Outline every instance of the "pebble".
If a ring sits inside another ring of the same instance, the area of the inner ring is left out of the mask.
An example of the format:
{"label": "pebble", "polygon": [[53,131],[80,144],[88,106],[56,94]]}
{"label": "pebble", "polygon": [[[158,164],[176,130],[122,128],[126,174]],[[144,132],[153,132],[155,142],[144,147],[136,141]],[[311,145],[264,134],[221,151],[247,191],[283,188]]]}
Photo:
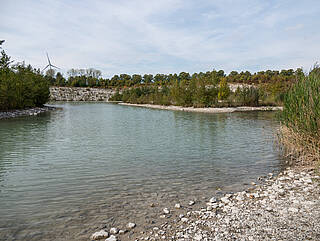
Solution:
{"label": "pebble", "polygon": [[181,218],[181,221],[185,223],[189,221],[189,219],[187,218]]}
{"label": "pebble", "polygon": [[168,208],[164,208],[163,211],[165,214],[170,214],[170,210]]}
{"label": "pebble", "polygon": [[120,231],[115,227],[114,227],[110,229],[110,233],[112,234],[116,234]]}
{"label": "pebble", "polygon": [[189,205],[191,206],[195,204],[195,201],[189,201]]}
{"label": "pebble", "polygon": [[181,207],[181,206],[178,202],[176,205],[175,203],[175,208],[180,209]]}
{"label": "pebble", "polygon": [[131,222],[130,222],[127,224],[127,228],[132,229],[136,227],[136,224]]}
{"label": "pebble", "polygon": [[101,239],[106,238],[109,236],[108,232],[104,231],[106,230],[102,230],[97,232],[96,231],[93,235],[92,233],[91,239],[93,240],[97,240]]}
{"label": "pebble", "polygon": [[110,237],[105,240],[106,241],[117,241],[117,240],[116,236],[112,235]]}
{"label": "pebble", "polygon": [[222,197],[221,200],[223,203],[229,203],[230,202],[228,198],[226,197]]}

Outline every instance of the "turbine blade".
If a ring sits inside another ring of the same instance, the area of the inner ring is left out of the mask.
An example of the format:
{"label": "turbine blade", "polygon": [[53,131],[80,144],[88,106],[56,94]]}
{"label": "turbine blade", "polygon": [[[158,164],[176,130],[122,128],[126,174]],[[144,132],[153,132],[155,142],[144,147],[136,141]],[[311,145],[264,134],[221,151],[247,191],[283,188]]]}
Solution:
{"label": "turbine blade", "polygon": [[43,71],[49,67],[49,65],[48,65],[41,71]]}
{"label": "turbine blade", "polygon": [[55,68],[60,69],[59,67],[52,65],[51,66]]}
{"label": "turbine blade", "polygon": [[50,60],[48,54],[49,53],[46,53],[49,65],[51,65]]}

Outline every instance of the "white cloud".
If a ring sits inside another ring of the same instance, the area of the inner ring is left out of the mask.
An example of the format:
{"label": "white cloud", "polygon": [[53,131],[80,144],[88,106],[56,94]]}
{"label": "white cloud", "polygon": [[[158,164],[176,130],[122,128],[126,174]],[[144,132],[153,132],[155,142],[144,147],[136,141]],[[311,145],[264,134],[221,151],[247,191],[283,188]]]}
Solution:
{"label": "white cloud", "polygon": [[105,76],[122,73],[161,73],[186,71],[191,72],[207,71],[213,68],[220,68],[229,71],[233,69],[254,71],[268,68],[277,69],[302,66],[308,69],[320,56],[319,44],[320,32],[313,24],[320,21],[320,4],[316,1],[265,1],[257,0],[221,1],[160,0],[116,1],[91,1],[87,0],[77,1],[26,1],[6,1],[0,19],[0,38],[6,39],[5,49],[15,60],[24,60],[36,67],[44,67],[46,63],[45,52],[48,51],[54,64],[64,69],[92,67],[102,70]]}

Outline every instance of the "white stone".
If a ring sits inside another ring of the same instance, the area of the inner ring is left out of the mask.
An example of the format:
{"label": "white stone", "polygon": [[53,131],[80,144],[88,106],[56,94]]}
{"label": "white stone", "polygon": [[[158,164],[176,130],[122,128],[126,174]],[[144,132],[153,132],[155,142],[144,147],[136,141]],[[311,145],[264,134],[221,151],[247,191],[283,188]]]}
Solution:
{"label": "white stone", "polygon": [[239,194],[236,198],[236,200],[241,201],[245,200],[244,199],[244,197],[240,195]]}
{"label": "white stone", "polygon": [[120,231],[115,227],[114,227],[110,229],[110,233],[112,234],[116,234]]}
{"label": "white stone", "polygon": [[136,224],[131,222],[130,222],[127,224],[127,228],[132,229],[136,227]]}
{"label": "white stone", "polygon": [[181,221],[185,223],[186,223],[190,220],[187,218],[181,218]]}
{"label": "white stone", "polygon": [[91,239],[93,240],[97,240],[101,239],[106,238],[109,236],[108,232],[104,231],[106,230],[102,230],[97,232],[96,231],[93,235],[92,233]]}
{"label": "white stone", "polygon": [[117,241],[117,240],[116,236],[112,235],[110,237],[105,240],[106,241]]}
{"label": "white stone", "polygon": [[170,214],[170,210],[168,208],[164,208],[163,211],[165,214]]}
{"label": "white stone", "polygon": [[226,197],[222,197],[221,200],[223,203],[229,203],[230,202],[228,198]]}
{"label": "white stone", "polygon": [[259,198],[260,197],[259,193],[252,193],[253,197],[255,198]]}
{"label": "white stone", "polygon": [[305,178],[304,181],[305,183],[310,184],[312,183],[312,180],[309,178]]}
{"label": "white stone", "polygon": [[273,209],[272,207],[268,206],[266,208],[267,211],[271,212]]}
{"label": "white stone", "polygon": [[212,197],[209,201],[209,202],[214,203],[218,202],[216,201],[218,200],[214,197]]}
{"label": "white stone", "polygon": [[175,208],[180,209],[181,207],[181,206],[178,202],[176,205],[175,203]]}
{"label": "white stone", "polygon": [[195,204],[195,201],[189,201],[189,205],[191,206]]}
{"label": "white stone", "polygon": [[239,213],[239,209],[236,207],[232,207],[231,209],[233,214],[238,214]]}
{"label": "white stone", "polygon": [[203,239],[202,235],[201,234],[197,234],[195,235],[193,240],[200,241]]}
{"label": "white stone", "polygon": [[296,208],[291,207],[287,209],[289,210],[287,211],[292,212],[298,212],[300,211]]}

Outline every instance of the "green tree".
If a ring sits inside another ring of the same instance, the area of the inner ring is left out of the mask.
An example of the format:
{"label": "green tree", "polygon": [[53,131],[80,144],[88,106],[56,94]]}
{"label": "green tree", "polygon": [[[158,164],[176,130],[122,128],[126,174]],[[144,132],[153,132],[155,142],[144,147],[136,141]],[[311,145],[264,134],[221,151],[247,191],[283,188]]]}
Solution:
{"label": "green tree", "polygon": [[226,79],[227,78],[223,78],[220,82],[219,86],[218,99],[221,100],[225,100],[229,97],[230,93],[231,92],[227,82]]}

